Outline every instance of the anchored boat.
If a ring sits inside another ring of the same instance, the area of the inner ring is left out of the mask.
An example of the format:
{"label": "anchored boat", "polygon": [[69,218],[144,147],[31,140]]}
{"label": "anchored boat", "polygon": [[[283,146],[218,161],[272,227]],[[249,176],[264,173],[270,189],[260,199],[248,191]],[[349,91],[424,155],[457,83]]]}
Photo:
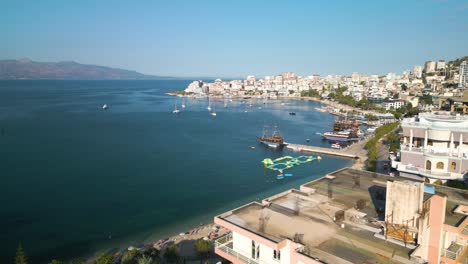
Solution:
{"label": "anchored boat", "polygon": [[263,135],[261,137],[257,137],[257,140],[262,143],[265,144],[270,147],[275,148],[281,147],[285,146],[283,137],[280,135],[276,127],[276,125],[271,134],[268,134],[268,127],[265,127],[263,131]]}

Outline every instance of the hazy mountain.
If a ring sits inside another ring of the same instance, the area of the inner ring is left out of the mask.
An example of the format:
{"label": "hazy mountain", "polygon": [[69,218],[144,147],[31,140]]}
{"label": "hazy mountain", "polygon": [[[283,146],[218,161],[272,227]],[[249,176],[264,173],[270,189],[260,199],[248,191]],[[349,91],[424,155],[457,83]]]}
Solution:
{"label": "hazy mountain", "polygon": [[58,62],[35,62],[28,59],[22,59],[20,60],[0,60],[0,79],[6,79],[10,80],[19,79],[48,79],[71,80],[139,80],[150,79],[154,80],[159,79],[174,79],[171,77],[146,75],[133,71],[107,67],[101,66],[80,64],[72,61]]}

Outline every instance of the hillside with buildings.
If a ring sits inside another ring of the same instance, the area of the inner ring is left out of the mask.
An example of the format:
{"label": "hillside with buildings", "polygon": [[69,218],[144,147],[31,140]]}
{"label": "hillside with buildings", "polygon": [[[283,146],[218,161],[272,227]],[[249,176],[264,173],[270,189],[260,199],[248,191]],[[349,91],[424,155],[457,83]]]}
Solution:
{"label": "hillside with buildings", "polygon": [[417,107],[423,111],[433,109],[438,103],[440,98],[456,97],[462,96],[462,91],[468,87],[468,55],[462,58],[447,62],[443,60],[425,62],[424,65],[416,65],[411,69],[399,74],[391,72],[384,75],[375,74],[367,75],[354,72],[350,76],[336,75],[321,76],[317,74],[306,76],[300,76],[293,72],[288,72],[278,75],[265,76],[264,78],[258,78],[254,75],[247,76],[246,80],[233,80],[227,81],[218,79],[211,83],[204,82],[200,80],[192,82],[184,91],[187,96],[221,96],[269,98],[311,96],[319,98],[332,98],[339,92],[344,97],[357,102],[365,100],[387,110],[394,110],[411,103],[411,107]]}

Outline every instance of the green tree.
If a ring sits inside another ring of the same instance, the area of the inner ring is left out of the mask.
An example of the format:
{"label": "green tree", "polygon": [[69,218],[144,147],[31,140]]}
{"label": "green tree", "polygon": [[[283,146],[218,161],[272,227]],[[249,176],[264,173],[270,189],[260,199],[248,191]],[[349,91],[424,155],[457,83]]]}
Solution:
{"label": "green tree", "polygon": [[180,249],[177,244],[173,244],[167,247],[165,252],[164,253],[164,257],[170,262],[176,262],[179,258],[180,253]]}
{"label": "green tree", "polygon": [[27,264],[27,259],[25,253],[21,244],[22,243],[20,243],[17,249],[16,254],[15,260],[15,264]]}
{"label": "green tree", "polygon": [[408,89],[407,85],[406,84],[402,84],[401,87],[401,88],[403,91],[407,91]]}
{"label": "green tree", "polygon": [[139,258],[138,259],[137,264],[152,264],[153,262],[152,258],[148,256],[143,256]]}
{"label": "green tree", "polygon": [[160,255],[160,250],[156,248],[152,247],[148,248],[144,253],[144,255],[152,258],[153,259],[159,259]]}
{"label": "green tree", "polygon": [[62,264],[62,261],[55,259],[54,259],[48,264]]}
{"label": "green tree", "polygon": [[91,263],[95,264],[112,264],[113,262],[113,256],[112,256],[108,254],[104,254],[100,255],[98,258]]}
{"label": "green tree", "polygon": [[194,247],[196,252],[200,259],[205,259],[208,255],[211,249],[211,244],[207,241],[203,240],[199,240],[195,243]]}
{"label": "green tree", "polygon": [[131,249],[133,250],[128,250],[123,257],[121,261],[122,264],[131,264],[136,263],[138,259],[141,255],[141,253],[136,249]]}
{"label": "green tree", "polygon": [[84,260],[80,258],[75,258],[77,259],[73,259],[68,263],[71,264],[85,264],[85,261]]}

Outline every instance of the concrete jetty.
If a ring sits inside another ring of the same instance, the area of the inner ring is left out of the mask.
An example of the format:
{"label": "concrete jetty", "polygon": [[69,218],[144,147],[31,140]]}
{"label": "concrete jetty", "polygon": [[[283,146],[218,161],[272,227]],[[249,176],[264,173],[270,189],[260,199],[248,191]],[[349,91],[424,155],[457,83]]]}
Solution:
{"label": "concrete jetty", "polygon": [[363,168],[367,159],[367,150],[365,149],[365,145],[369,138],[372,137],[368,137],[363,140],[354,143],[344,148],[340,149],[336,149],[320,147],[307,145],[290,143],[286,143],[286,148],[293,151],[304,152],[308,152],[336,156],[355,159],[356,161],[353,166],[355,168]]}
{"label": "concrete jetty", "polygon": [[287,143],[286,148],[293,151],[306,152],[318,153],[322,154],[340,156],[350,158],[359,158],[359,156],[354,153],[351,153],[344,148],[342,149],[334,149],[319,147],[306,145]]}

